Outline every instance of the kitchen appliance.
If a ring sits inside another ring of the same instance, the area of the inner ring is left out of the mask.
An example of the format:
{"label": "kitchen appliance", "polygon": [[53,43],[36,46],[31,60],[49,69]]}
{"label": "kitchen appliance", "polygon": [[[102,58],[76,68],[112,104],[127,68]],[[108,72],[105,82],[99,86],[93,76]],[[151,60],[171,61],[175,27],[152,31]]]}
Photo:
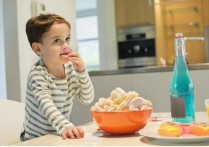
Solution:
{"label": "kitchen appliance", "polygon": [[155,35],[154,26],[144,26],[142,27],[138,27],[118,30],[118,62],[119,68],[127,68],[138,67],[155,66],[156,64],[156,59],[155,40]]}

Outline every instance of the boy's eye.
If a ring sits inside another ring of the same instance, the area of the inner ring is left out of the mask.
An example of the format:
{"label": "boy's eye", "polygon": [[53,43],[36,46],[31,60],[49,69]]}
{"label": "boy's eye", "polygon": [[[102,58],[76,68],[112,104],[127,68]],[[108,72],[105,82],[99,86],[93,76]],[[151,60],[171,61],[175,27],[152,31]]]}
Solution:
{"label": "boy's eye", "polygon": [[66,40],[68,42],[70,42],[70,37],[67,37]]}
{"label": "boy's eye", "polygon": [[59,39],[55,39],[54,42],[57,43],[61,43],[61,40]]}

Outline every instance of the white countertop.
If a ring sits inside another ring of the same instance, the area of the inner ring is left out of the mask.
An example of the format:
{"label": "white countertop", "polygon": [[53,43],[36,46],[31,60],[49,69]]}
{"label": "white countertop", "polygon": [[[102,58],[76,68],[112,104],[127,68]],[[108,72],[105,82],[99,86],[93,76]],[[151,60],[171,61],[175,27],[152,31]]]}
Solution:
{"label": "white countertop", "polygon": [[[85,135],[84,138],[80,139],[63,139],[59,136],[53,135],[47,135],[37,138],[11,145],[14,146],[49,146],[47,145],[54,146],[143,146],[158,146],[173,145],[177,146],[181,145],[185,145],[189,146],[194,145],[200,146],[201,145],[209,145],[209,138],[207,143],[207,141],[196,143],[188,144],[172,143],[164,141],[161,141],[157,139],[148,138],[140,135],[138,131],[134,134],[130,135],[113,135],[99,131],[97,126],[93,121],[89,123],[81,126],[81,128],[85,131]],[[161,116],[163,119],[163,121],[153,122],[149,122],[145,128],[143,129],[145,129],[154,123],[160,123],[168,121],[171,121],[170,114],[171,113],[153,113],[152,116]],[[196,121],[199,122],[209,122],[209,119],[206,112],[197,112],[196,115]]]}
{"label": "white countertop", "polygon": [[[160,72],[164,72],[173,71],[174,66],[168,66],[164,67],[160,66],[147,66],[149,67],[131,68],[119,69],[107,70],[91,71],[89,73],[90,76],[95,76],[112,75],[124,74],[145,73],[149,73]],[[200,64],[188,64],[189,71],[190,70],[208,70],[209,68],[209,63],[202,63]]]}

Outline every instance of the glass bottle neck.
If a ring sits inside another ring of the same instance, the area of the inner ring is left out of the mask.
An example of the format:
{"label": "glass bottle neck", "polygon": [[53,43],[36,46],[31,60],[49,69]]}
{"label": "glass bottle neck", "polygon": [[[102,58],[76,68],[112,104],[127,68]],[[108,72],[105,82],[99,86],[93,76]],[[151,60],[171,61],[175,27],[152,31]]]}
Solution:
{"label": "glass bottle neck", "polygon": [[175,48],[176,56],[181,56],[185,57],[185,43],[183,37],[184,36],[175,38]]}

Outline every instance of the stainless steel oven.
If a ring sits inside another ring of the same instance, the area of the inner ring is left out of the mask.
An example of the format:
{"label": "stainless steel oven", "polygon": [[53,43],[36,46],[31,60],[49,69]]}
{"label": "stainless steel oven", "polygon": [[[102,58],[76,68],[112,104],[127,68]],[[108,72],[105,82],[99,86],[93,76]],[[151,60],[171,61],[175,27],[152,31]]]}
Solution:
{"label": "stainless steel oven", "polygon": [[145,27],[140,27],[125,29],[119,31],[118,38],[118,58],[119,58],[118,62],[119,68],[126,68],[139,67],[152,66],[156,65],[156,59],[155,40],[155,36],[154,27],[152,26],[143,26]]}

